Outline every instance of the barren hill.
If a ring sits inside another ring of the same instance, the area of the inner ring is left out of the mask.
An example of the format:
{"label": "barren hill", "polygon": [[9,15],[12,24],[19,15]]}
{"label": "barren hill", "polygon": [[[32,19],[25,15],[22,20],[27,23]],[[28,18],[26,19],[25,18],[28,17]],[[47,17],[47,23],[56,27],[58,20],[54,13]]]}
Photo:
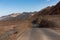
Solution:
{"label": "barren hill", "polygon": [[19,36],[20,35],[26,31],[27,29],[36,28],[50,28],[55,30],[59,30],[60,32],[60,2],[55,5],[50,7],[50,6],[46,8],[41,10],[42,11],[36,12],[28,12],[30,13],[26,12],[25,12],[21,14],[20,13],[14,14],[9,15],[1,17],[0,20],[1,18],[0,23],[0,40],[17,40],[17,39]]}
{"label": "barren hill", "polygon": [[60,2],[57,3],[57,4],[53,6],[49,6],[38,12],[39,14],[44,15],[59,15],[60,13]]}

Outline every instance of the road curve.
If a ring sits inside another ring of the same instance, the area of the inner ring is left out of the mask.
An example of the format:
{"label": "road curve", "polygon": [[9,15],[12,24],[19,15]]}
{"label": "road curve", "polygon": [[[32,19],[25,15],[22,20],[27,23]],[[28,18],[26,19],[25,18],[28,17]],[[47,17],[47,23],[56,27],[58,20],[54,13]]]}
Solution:
{"label": "road curve", "polygon": [[32,28],[32,29],[25,32],[20,36],[16,39],[18,40],[60,40],[60,34],[51,29],[45,28]]}

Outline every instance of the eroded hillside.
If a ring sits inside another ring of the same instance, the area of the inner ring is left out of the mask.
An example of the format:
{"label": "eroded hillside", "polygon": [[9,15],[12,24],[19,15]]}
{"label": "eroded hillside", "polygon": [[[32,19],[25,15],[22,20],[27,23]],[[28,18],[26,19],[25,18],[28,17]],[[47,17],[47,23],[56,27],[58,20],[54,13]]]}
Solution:
{"label": "eroded hillside", "polygon": [[1,17],[2,19],[0,21],[0,40],[17,40],[17,39],[23,32],[24,34],[24,30],[25,31],[32,28],[50,28],[56,30],[60,30],[60,2],[54,6],[50,7],[48,7],[38,12],[33,12],[27,13],[25,12],[21,14],[12,14],[7,16]]}

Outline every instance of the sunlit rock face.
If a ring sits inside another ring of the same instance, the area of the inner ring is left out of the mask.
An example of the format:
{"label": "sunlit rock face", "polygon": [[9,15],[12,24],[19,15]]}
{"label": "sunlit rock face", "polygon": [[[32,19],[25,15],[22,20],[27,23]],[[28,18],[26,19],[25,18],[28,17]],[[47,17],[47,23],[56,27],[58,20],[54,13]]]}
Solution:
{"label": "sunlit rock face", "polygon": [[9,16],[14,17],[16,17],[21,14],[19,13],[14,13]]}

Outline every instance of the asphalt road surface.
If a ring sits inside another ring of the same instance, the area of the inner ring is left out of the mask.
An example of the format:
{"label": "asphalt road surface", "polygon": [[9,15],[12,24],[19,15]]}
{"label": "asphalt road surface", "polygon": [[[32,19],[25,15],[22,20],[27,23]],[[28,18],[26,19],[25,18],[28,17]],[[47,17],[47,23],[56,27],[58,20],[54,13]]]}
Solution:
{"label": "asphalt road surface", "polygon": [[60,33],[58,33],[51,29],[45,28],[32,28],[32,29],[25,32],[16,39],[19,40],[60,40]]}

